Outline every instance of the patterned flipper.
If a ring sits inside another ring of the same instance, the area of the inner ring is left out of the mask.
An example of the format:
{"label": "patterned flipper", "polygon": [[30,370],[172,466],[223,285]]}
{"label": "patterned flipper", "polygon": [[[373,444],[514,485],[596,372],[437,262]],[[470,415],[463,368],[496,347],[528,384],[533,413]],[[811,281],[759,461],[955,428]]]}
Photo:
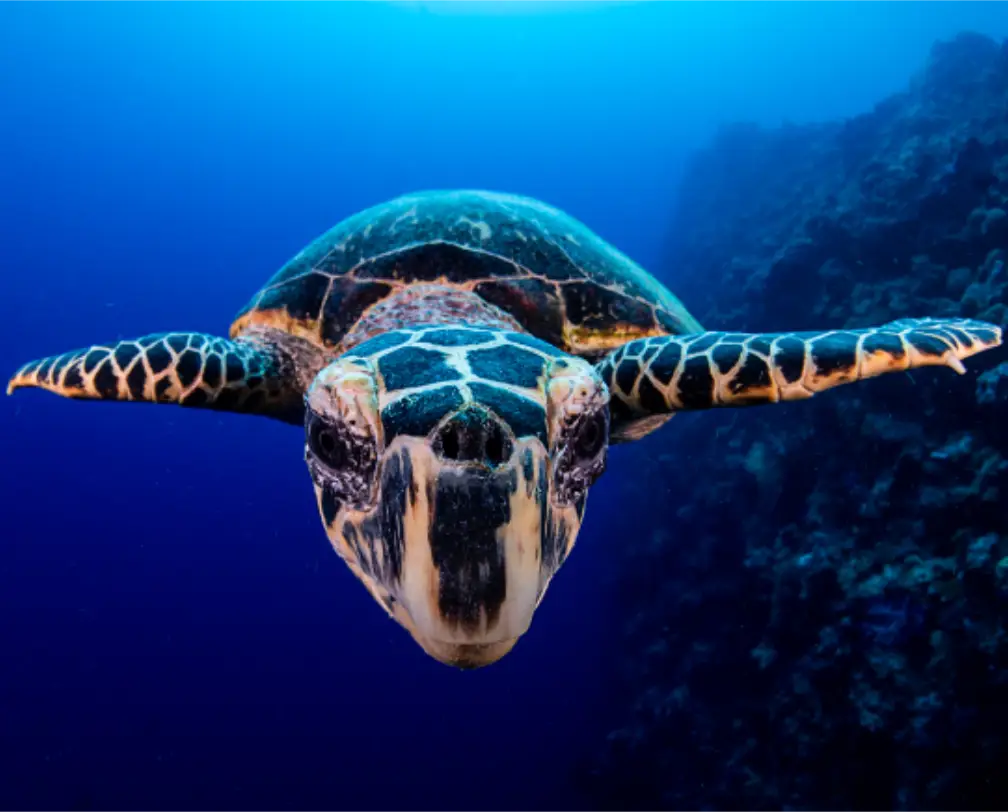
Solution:
{"label": "patterned flipper", "polygon": [[162,403],[263,415],[293,423],[300,423],[303,415],[302,394],[295,385],[289,362],[268,345],[241,339],[234,341],[200,333],[177,332],[156,334],[108,345],[99,345],[31,362],[22,367],[8,382],[7,394],[24,387],[36,387],[70,398]]}
{"label": "patterned flipper", "polygon": [[613,351],[596,365],[610,389],[613,440],[635,439],[658,427],[672,413],[683,410],[752,405],[807,398],[820,391],[857,380],[928,365],[946,365],[963,374],[962,359],[1001,344],[1002,328],[988,323],[963,319],[923,319],[896,320],[877,328],[773,334],[751,334],[712,332],[635,340]]}

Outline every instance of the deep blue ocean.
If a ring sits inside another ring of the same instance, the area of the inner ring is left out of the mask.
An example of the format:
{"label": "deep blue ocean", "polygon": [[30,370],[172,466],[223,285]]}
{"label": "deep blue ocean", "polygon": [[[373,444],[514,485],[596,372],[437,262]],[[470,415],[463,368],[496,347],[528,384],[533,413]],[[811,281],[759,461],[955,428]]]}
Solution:
{"label": "deep blue ocean", "polygon": [[[689,159],[725,124],[743,120],[772,128],[854,117],[905,86],[935,41],[968,29],[999,38],[1008,33],[1008,11],[995,3],[371,3],[5,3],[0,7],[0,370],[9,376],[25,360],[166,329],[222,334],[253,293],[291,256],[345,216],[408,191],[444,188],[492,189],[541,198],[575,216],[677,291],[677,192]],[[630,609],[617,596],[622,569],[614,550],[634,544],[643,503],[654,526],[692,497],[660,488],[664,469],[678,466],[676,431],[713,431],[714,421],[664,427],[661,458],[648,441],[611,450],[608,472],[593,489],[578,544],[515,651],[488,668],[463,673],[432,660],[378,607],[331,549],[319,521],[299,429],[257,417],[164,407],[69,401],[31,390],[0,401],[0,808],[60,809],[582,808],[605,804],[585,777],[627,702],[618,653]]]}

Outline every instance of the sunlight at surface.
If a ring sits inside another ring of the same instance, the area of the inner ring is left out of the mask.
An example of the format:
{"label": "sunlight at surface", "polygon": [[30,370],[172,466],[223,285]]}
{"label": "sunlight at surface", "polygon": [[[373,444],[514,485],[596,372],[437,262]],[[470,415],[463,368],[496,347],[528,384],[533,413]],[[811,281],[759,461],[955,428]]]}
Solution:
{"label": "sunlight at surface", "polygon": [[588,11],[593,9],[612,8],[623,6],[636,6],[656,0],[371,0],[369,2],[429,12],[435,14],[530,14],[553,13],[560,11]]}

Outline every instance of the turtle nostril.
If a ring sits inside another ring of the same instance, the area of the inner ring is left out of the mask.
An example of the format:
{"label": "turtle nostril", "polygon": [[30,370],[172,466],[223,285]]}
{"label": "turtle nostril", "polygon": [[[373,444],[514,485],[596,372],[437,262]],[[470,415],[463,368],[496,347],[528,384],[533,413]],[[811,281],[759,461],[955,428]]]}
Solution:
{"label": "turtle nostril", "polygon": [[512,444],[504,428],[498,420],[488,415],[463,412],[444,425],[438,433],[435,442],[435,450],[444,459],[460,462],[477,462],[493,467],[499,466],[509,458],[512,450]]}
{"label": "turtle nostril", "polygon": [[493,466],[497,466],[505,462],[510,455],[510,441],[505,435],[501,426],[497,423],[493,421],[490,425],[485,437],[484,453],[484,457],[487,462]]}
{"label": "turtle nostril", "polygon": [[441,455],[447,459],[456,460],[459,455],[459,444],[458,435],[453,426],[448,426],[441,434]]}

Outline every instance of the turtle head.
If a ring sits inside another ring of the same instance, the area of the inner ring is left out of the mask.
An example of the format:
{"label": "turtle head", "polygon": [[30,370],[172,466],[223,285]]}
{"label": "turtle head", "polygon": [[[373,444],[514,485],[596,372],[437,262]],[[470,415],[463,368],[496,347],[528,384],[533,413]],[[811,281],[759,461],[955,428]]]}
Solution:
{"label": "turtle head", "polygon": [[507,342],[510,334],[484,331],[484,345],[439,347],[416,339],[391,351],[379,336],[321,370],[306,394],[306,457],[326,530],[334,548],[382,606],[434,659],[463,668],[491,664],[509,651],[526,629],[550,581],[571,550],[580,527],[588,489],[605,468],[608,440],[608,391],[592,367],[579,358],[560,356],[546,344],[541,351]]}

